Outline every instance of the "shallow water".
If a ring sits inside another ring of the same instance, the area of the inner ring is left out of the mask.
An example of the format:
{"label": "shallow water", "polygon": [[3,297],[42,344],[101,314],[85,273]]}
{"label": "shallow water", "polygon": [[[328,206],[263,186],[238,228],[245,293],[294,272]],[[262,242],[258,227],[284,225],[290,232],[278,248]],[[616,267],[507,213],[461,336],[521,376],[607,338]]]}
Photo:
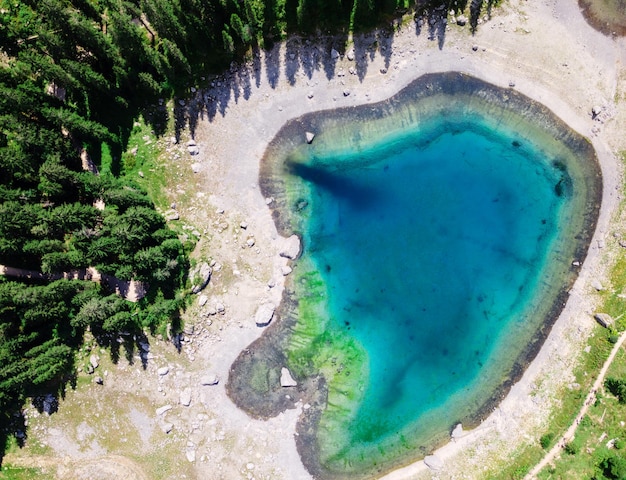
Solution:
{"label": "shallow water", "polygon": [[[317,478],[371,477],[424,456],[447,439],[454,424],[475,425],[498,402],[532,359],[562,308],[587,249],[596,222],[602,183],[593,148],[543,107],[511,90],[500,89],[463,75],[451,73],[422,77],[390,100],[379,104],[307,115],[287,124],[269,147],[264,158],[260,180],[264,195],[275,199],[274,219],[281,234],[300,233],[304,247],[302,257],[294,264],[280,312],[282,319],[240,356],[230,372],[229,396],[256,417],[274,415],[289,405],[277,379],[281,367],[286,364],[301,384],[295,398],[308,398],[313,408],[305,411],[298,426],[297,446],[307,469]],[[306,130],[317,133],[311,146],[304,141]]]}
{"label": "shallow water", "polygon": [[592,26],[598,30],[608,35],[617,35],[622,36],[626,35],[626,0],[579,0],[580,7],[585,17]]}

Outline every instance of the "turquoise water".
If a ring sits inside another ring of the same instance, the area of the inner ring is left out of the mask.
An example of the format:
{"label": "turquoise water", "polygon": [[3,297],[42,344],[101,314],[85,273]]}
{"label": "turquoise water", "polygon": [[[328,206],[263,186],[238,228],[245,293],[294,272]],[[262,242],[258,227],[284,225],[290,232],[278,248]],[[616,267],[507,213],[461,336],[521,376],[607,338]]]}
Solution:
{"label": "turquoise water", "polygon": [[[498,404],[535,356],[565,304],[595,230],[602,192],[601,172],[592,145],[544,107],[512,89],[500,88],[458,72],[421,76],[389,99],[379,103],[312,113],[289,121],[269,144],[262,159],[259,181],[263,197],[275,199],[270,205],[277,230],[282,236],[301,235],[303,256],[292,263],[278,317],[259,339],[239,354],[230,371],[227,392],[236,404],[255,417],[270,418],[299,400],[310,405],[298,419],[296,446],[306,469],[317,479],[373,478],[423,457],[449,440],[452,428],[459,422],[472,429]],[[287,365],[300,385],[287,393],[280,385],[280,371]],[[313,144],[307,144],[305,132],[315,132]]]}
{"label": "turquoise water", "polygon": [[567,184],[559,167],[548,162],[531,147],[475,126],[470,130],[436,133],[427,141],[408,135],[389,144],[329,157],[319,156],[291,167],[291,172],[305,181],[311,189],[308,224],[304,234],[305,253],[317,267],[327,287],[327,308],[331,326],[355,338],[367,351],[369,376],[365,383],[363,399],[348,424],[343,425],[346,444],[361,449],[398,433],[467,388],[479,376],[502,332],[517,319],[536,289],[550,246],[558,231],[557,217],[567,194]]}

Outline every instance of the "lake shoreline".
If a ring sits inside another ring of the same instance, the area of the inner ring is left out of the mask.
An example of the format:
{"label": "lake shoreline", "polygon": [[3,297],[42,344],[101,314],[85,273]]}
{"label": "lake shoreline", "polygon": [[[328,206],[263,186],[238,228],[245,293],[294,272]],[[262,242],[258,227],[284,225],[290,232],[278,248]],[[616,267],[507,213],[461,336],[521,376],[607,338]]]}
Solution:
{"label": "lake shoreline", "polygon": [[[354,54],[329,40],[316,45],[293,39],[219,80],[222,85],[208,90],[217,105],[214,116],[197,124],[195,137],[216,169],[206,169],[205,183],[212,205],[239,212],[246,218],[255,215],[257,238],[267,239],[276,253],[280,239],[271,212],[275,199],[268,198],[263,189],[242,195],[258,178],[261,160],[267,145],[285,122],[308,112],[380,101],[391,96],[417,77],[430,72],[461,71],[501,87],[515,89],[544,105],[578,132],[591,139],[598,154],[604,176],[604,194],[598,226],[579,278],[569,291],[569,300],[536,358],[503,400],[478,427],[437,451],[446,475],[474,468],[484,459],[504,458],[530,432],[537,432],[551,408],[553,393],[545,392],[537,405],[535,387],[538,377],[552,379],[555,391],[569,376],[581,344],[595,325],[592,318],[594,299],[590,282],[606,275],[606,263],[600,243],[609,242],[610,221],[621,193],[619,189],[621,170],[613,152],[623,144],[617,134],[624,115],[612,102],[619,74],[620,42],[604,37],[586,24],[575,4],[564,6],[529,5],[514,2],[496,13],[491,21],[480,25],[475,38],[456,26],[451,26],[441,49],[412,23],[386,35],[374,33],[354,40]],[[423,461],[389,474],[388,478],[418,478],[429,473]],[[249,295],[262,299],[272,295],[276,304],[279,283],[268,292],[265,286],[249,291]],[[310,478],[292,459],[278,455],[296,478]],[[591,109],[595,104],[601,105],[608,117],[600,123],[592,118]],[[242,339],[229,342],[243,347],[227,356],[231,363],[248,344]],[[468,448],[480,452],[477,458],[466,458]],[[572,35],[575,29],[584,35],[585,43]],[[228,167],[235,160],[241,166],[233,173]],[[540,47],[550,41],[557,46],[551,50]],[[293,406],[298,410],[307,402],[304,398]],[[357,67],[358,58],[367,58],[364,66]],[[278,64],[279,75],[272,75],[274,63]],[[602,71],[601,81],[589,84]],[[556,351],[560,361],[553,362]],[[377,50],[368,50],[376,42]]]}

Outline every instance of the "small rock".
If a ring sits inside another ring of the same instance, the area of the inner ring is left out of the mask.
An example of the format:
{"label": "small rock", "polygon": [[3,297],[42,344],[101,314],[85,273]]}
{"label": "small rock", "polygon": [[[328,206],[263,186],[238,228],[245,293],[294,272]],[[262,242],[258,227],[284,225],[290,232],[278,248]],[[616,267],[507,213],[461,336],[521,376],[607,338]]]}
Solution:
{"label": "small rock", "polygon": [[248,227],[248,223],[244,221],[243,220],[240,224],[240,228],[244,229],[245,231]]}
{"label": "small rock", "polygon": [[307,131],[305,134],[306,140],[307,143],[310,144],[312,143],[315,137],[315,134]]}
{"label": "small rock", "polygon": [[219,383],[219,379],[217,375],[213,374],[209,374],[211,375],[206,375],[201,377],[200,382],[201,385],[206,386],[211,386],[216,385]]}
{"label": "small rock", "polygon": [[188,147],[192,147],[197,145],[194,139],[190,139],[190,140],[186,142],[186,144]]}
{"label": "small rock", "polygon": [[513,88],[513,87],[517,86],[516,85],[515,81],[511,80],[509,82],[509,87]]}
{"label": "small rock", "polygon": [[349,61],[353,61],[355,57],[355,54],[353,49],[350,49],[347,54],[347,58]]}
{"label": "small rock", "polygon": [[286,367],[282,367],[281,370],[281,375],[280,379],[281,387],[293,387],[297,386],[297,382],[296,381],[292,376],[290,372]]}
{"label": "small rock", "polygon": [[173,428],[173,424],[168,422],[166,422],[161,424],[160,423],[160,428],[165,434],[169,434],[171,432]]}
{"label": "small rock", "polygon": [[193,449],[187,449],[186,452],[186,457],[188,461],[192,463],[195,462],[196,456],[196,451]]}
{"label": "small rock", "polygon": [[290,259],[296,259],[300,253],[300,240],[298,236],[294,234],[285,240],[283,248],[280,250],[279,255],[282,257]]}
{"label": "small rock", "polygon": [[338,51],[333,48],[331,50],[331,58],[334,60],[338,59],[339,57],[340,56]]}
{"label": "small rock", "polygon": [[144,173],[142,171],[138,171],[138,175],[140,178],[144,178]]}
{"label": "small rock", "polygon": [[464,433],[463,428],[461,423],[460,423],[456,425],[451,434],[451,439],[456,440],[464,436]]}
{"label": "small rock", "polygon": [[202,294],[203,295],[200,295],[198,299],[198,303],[200,307],[204,306],[207,302],[208,301],[208,297],[206,295]]}
{"label": "small rock", "polygon": [[286,276],[290,274],[293,270],[291,267],[287,266],[283,266],[282,268],[281,266],[281,274],[284,276]]}
{"label": "small rock", "polygon": [[225,308],[224,304],[221,303],[217,303],[215,306],[217,312],[222,314],[225,313]]}
{"label": "small rock", "polygon": [[191,166],[192,172],[197,174],[198,172],[199,174],[202,169],[202,165],[199,163],[193,163]]}
{"label": "small rock", "polygon": [[456,24],[460,26],[464,26],[466,25],[468,21],[467,17],[463,15],[459,15],[456,19]]}
{"label": "small rock", "polygon": [[343,92],[343,96],[345,97],[349,96],[351,92],[349,91],[351,90],[345,89]]}
{"label": "small rock", "polygon": [[172,409],[172,406],[168,404],[168,405],[163,406],[156,409],[156,413],[158,417],[159,416],[163,414]]}
{"label": "small rock", "polygon": [[267,286],[270,288],[274,288],[276,285],[276,280],[273,278],[272,278],[267,282]]}
{"label": "small rock", "polygon": [[267,303],[259,306],[255,314],[255,322],[257,326],[262,327],[267,326],[273,319],[276,307],[273,303]]}
{"label": "small rock", "polygon": [[597,242],[598,248],[601,249],[605,248],[606,245],[604,240],[603,239],[599,239]]}
{"label": "small rock", "polygon": [[472,47],[472,50],[476,52],[477,50],[478,52],[478,47],[479,49],[478,45],[474,44]]}
{"label": "small rock", "polygon": [[312,99],[314,97],[314,93],[313,92],[309,92],[307,96],[307,98]]}
{"label": "small rock", "polygon": [[163,366],[165,367],[160,367],[157,371],[158,375],[160,376],[164,376],[168,374],[169,372],[169,367],[167,366]]}
{"label": "small rock", "polygon": [[388,69],[384,67],[380,69],[380,73],[382,74],[386,74],[388,70],[386,70]]}
{"label": "small rock", "polygon": [[443,462],[438,456],[434,455],[429,455],[424,458],[424,464],[430,469],[434,471],[438,471],[442,469],[444,465],[443,466]]}
{"label": "small rock", "polygon": [[254,246],[255,245],[255,241],[254,238],[250,237],[248,237],[246,241],[246,245],[250,248]]}
{"label": "small rock", "polygon": [[96,376],[94,379],[94,383],[98,384],[99,385],[103,385],[103,378],[100,376]]}
{"label": "small rock", "polygon": [[184,406],[189,406],[191,403],[191,399],[192,393],[190,388],[185,388],[181,393],[180,391],[179,399],[179,403]]}

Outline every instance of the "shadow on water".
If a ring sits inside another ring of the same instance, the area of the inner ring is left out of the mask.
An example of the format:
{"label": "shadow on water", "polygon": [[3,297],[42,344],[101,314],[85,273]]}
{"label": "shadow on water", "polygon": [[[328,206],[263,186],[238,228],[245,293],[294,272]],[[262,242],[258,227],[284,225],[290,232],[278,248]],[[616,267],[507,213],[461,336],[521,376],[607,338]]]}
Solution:
{"label": "shadow on water", "polygon": [[360,209],[366,209],[376,203],[380,193],[375,189],[360,184],[347,176],[337,174],[322,168],[314,167],[300,163],[294,162],[285,162],[285,170],[291,175],[297,176],[308,182],[313,183],[328,192],[333,196],[337,198],[342,198],[355,205]]}

